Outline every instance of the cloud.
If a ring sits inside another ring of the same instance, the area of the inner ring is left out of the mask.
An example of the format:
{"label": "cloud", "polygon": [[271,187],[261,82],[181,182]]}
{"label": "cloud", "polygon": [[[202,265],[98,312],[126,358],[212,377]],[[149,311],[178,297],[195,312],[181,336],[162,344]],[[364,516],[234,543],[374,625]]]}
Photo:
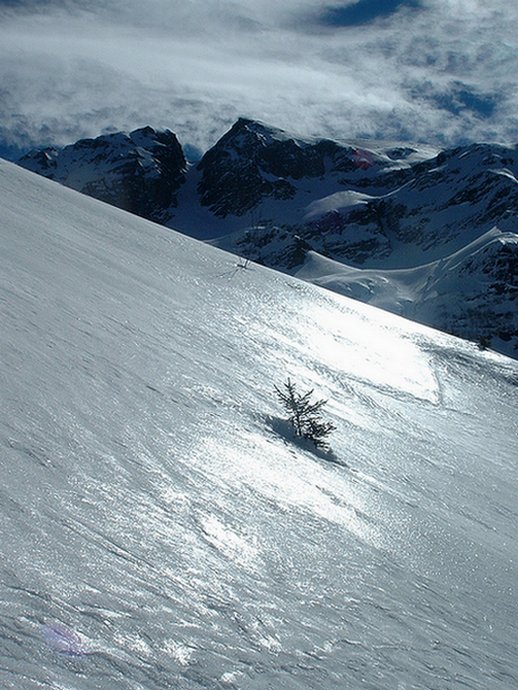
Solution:
{"label": "cloud", "polygon": [[[514,140],[517,124],[517,99],[518,49],[513,29],[518,23],[518,8],[504,0],[444,0],[390,1],[390,13],[380,0],[329,4],[315,0],[261,0],[146,0],[91,0],[87,6],[78,0],[0,1],[0,136],[7,144],[25,146],[66,142],[116,129],[129,129],[146,124],[173,129],[183,142],[204,149],[215,141],[239,115],[257,118],[299,133],[345,138],[370,137],[424,141],[446,145],[468,140]],[[355,7],[363,12],[361,23],[346,20]]]}

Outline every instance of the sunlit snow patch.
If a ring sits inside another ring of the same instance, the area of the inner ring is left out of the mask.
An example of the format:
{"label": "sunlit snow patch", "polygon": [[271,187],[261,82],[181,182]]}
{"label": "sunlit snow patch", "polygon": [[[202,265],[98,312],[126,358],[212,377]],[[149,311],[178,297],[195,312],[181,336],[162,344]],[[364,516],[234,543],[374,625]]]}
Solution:
{"label": "sunlit snow patch", "polygon": [[203,516],[200,522],[206,540],[216,549],[243,566],[249,566],[254,564],[258,556],[257,550],[253,544],[228,526],[224,524],[213,515]]}
{"label": "sunlit snow patch", "polygon": [[188,666],[193,650],[186,646],[180,643],[175,640],[165,640],[163,647],[164,651],[172,657],[175,661],[177,663],[182,666]]}
{"label": "sunlit snow patch", "polygon": [[339,209],[343,211],[346,209],[350,210],[354,207],[364,205],[373,200],[372,196],[367,194],[348,190],[334,193],[330,195],[317,200],[308,205],[306,214],[303,220],[308,221]]}
{"label": "sunlit snow patch", "polygon": [[[377,322],[366,318],[359,325],[357,313],[348,313],[344,311],[344,318],[337,320],[336,305],[331,308],[326,308],[319,305],[308,314],[308,327],[306,331],[307,346],[315,360],[335,372],[340,372],[354,380],[361,380],[388,392],[407,394],[419,399],[436,402],[439,394],[437,382],[428,355],[410,338],[402,338],[398,327],[398,317],[380,312]],[[360,311],[362,307],[354,305],[355,312]]]}
{"label": "sunlit snow patch", "polygon": [[[314,462],[314,456],[283,440],[266,440],[262,434],[249,434],[235,440],[232,446],[222,440],[206,437],[194,453],[203,457],[211,457],[211,464],[204,469],[213,481],[232,485],[240,494],[247,489],[260,494],[276,504],[284,511],[304,512],[315,519],[322,518],[331,523],[341,526],[361,540],[374,545],[378,544],[380,536],[377,527],[368,519],[369,509],[363,497],[353,490],[346,476],[339,476],[335,473],[329,474],[322,462]],[[218,520],[212,517],[204,521],[203,527],[206,537],[216,548],[244,566],[260,562],[259,544],[252,538],[246,541]]]}

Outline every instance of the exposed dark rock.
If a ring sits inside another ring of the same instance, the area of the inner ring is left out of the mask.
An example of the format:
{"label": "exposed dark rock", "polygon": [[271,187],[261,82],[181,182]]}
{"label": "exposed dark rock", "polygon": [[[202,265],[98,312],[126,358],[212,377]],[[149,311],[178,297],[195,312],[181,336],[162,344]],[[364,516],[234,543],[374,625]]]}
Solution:
{"label": "exposed dark rock", "polygon": [[20,165],[98,199],[151,220],[166,222],[170,216],[169,209],[177,204],[177,192],[185,178],[186,162],[180,145],[174,133],[167,130],[157,131],[148,126],[128,134],[120,133],[105,135],[95,139],[85,139],[61,149],[48,149],[30,153],[19,161]]}

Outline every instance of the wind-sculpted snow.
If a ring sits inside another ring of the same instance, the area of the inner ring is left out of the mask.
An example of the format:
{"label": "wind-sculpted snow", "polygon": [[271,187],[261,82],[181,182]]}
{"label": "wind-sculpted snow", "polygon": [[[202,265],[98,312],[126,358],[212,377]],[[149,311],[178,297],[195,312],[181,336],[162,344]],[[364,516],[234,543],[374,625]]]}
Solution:
{"label": "wind-sculpted snow", "polygon": [[[239,689],[502,690],[518,687],[518,607],[516,362],[257,265],[240,268],[232,256],[88,198],[8,164],[0,163],[1,448],[0,686],[14,690],[154,690]],[[336,427],[329,460],[294,441],[286,430],[273,388],[288,377],[328,399],[327,414]]]}

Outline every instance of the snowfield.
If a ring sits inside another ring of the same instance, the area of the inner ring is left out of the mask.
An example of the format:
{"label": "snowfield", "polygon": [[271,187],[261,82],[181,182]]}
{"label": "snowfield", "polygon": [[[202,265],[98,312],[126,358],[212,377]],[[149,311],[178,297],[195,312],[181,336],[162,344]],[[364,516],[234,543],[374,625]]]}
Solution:
{"label": "snowfield", "polygon": [[[516,410],[518,362],[255,264],[241,269],[232,255],[106,205],[8,163],[0,162],[0,438],[2,481],[0,488],[0,687],[15,690],[216,690],[510,690],[518,687],[518,422]],[[289,376],[301,387],[328,399],[327,418],[338,427],[330,438],[333,454],[328,457],[291,439],[273,389]]]}

